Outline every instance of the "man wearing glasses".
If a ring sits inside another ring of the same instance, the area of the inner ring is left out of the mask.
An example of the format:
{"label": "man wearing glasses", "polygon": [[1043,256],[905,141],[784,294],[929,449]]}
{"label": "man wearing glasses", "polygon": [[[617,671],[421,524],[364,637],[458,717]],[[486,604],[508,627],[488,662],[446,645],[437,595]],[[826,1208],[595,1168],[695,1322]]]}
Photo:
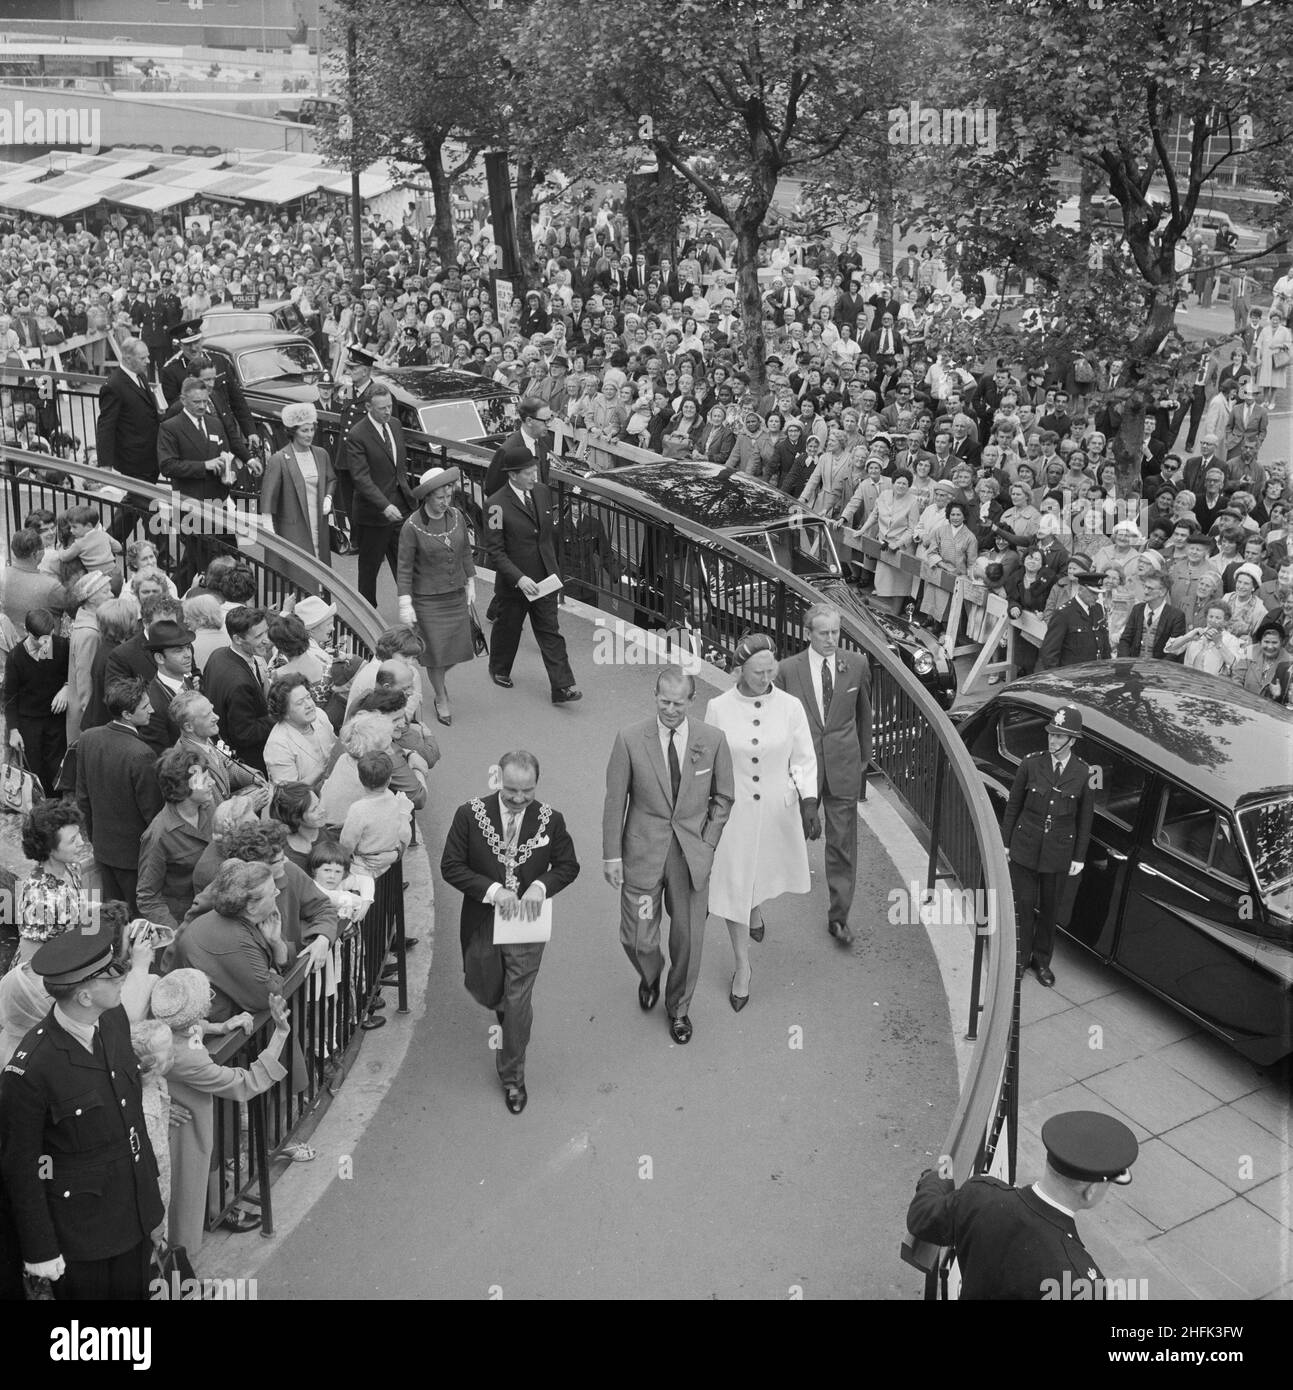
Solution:
{"label": "man wearing glasses", "polygon": [[47,942],[33,956],[32,967],[55,1002],[50,1013],[25,1036],[5,1069],[0,1090],[0,1164],[27,1275],[49,1279],[56,1300],[146,1299],[152,1232],[164,1218],[157,1165],[146,1131],[139,1069],[131,1043],[129,1019],[120,1001],[126,968],[116,960],[111,929],[90,933],[73,929]]}
{"label": "man wearing glasses", "polygon": [[483,497],[492,497],[506,482],[505,458],[524,450],[539,465],[538,481],[547,485],[550,466],[549,433],[553,418],[553,412],[549,405],[535,397],[525,397],[518,403],[519,427],[503,441],[491,460],[484,484]]}

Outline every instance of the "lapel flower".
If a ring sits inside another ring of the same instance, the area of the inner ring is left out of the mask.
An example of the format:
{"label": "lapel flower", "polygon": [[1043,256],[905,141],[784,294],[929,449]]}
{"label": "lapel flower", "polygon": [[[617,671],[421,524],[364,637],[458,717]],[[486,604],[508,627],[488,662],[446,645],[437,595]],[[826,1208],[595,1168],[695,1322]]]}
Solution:
{"label": "lapel flower", "polygon": [[690,750],[689,759],[692,766],[694,766],[701,760],[702,750],[697,746],[694,745]]}
{"label": "lapel flower", "polygon": [[840,674],[847,674],[847,664],[843,657],[837,657],[837,672]]}

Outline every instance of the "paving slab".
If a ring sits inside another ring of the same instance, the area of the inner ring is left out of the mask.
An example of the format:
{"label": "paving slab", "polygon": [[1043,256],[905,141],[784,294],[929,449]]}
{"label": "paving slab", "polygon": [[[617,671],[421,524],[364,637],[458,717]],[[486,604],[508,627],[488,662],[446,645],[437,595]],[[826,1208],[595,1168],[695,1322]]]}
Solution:
{"label": "paving slab", "polygon": [[1057,981],[1050,992],[1060,996],[1076,1004],[1085,1004],[1094,999],[1126,990],[1131,984],[1126,976],[1112,967],[1104,964],[1075,944],[1061,937],[1057,945],[1054,966]]}
{"label": "paving slab", "polygon": [[1275,1178],[1243,1194],[1246,1198],[1278,1222],[1285,1231],[1293,1231],[1293,1175],[1286,1171]]}
{"label": "paving slab", "polygon": [[1107,1039],[1122,1040],[1141,1051],[1153,1051],[1199,1032],[1198,1028],[1184,1016],[1142,988],[1133,992],[1127,991],[1112,993],[1093,1000],[1085,1006],[1095,1021],[1104,1025]]}
{"label": "paving slab", "polygon": [[1268,1084],[1267,1074],[1222,1041],[1208,1034],[1199,1033],[1157,1050],[1156,1056],[1222,1101],[1231,1102]]}
{"label": "paving slab", "polygon": [[1293,1120],[1290,1109],[1290,1094],[1287,1082],[1264,1088],[1238,1098],[1234,1103],[1236,1108],[1288,1144],[1293,1139]]}
{"label": "paving slab", "polygon": [[1143,1144],[1133,1171],[1135,1180],[1118,1194],[1125,1203],[1150,1221],[1161,1231],[1168,1231],[1201,1214],[1234,1200],[1234,1194],[1230,1188],[1160,1139],[1154,1138]]}
{"label": "paving slab", "polygon": [[1025,975],[1022,984],[1020,1007],[1021,1024],[1025,1027],[1046,1018],[1073,1009],[1074,1003],[1056,990],[1043,988],[1030,975]]}
{"label": "paving slab", "polygon": [[1139,1057],[1141,1049],[1125,1029],[1112,1031],[1089,1013],[1090,1006],[1083,1006],[1043,1019],[1023,1030],[1022,1037],[1026,1045],[1074,1080],[1082,1080]]}
{"label": "paving slab", "polygon": [[1041,1127],[1049,1117],[1068,1111],[1094,1111],[1107,1114],[1126,1123],[1132,1130],[1139,1142],[1144,1142],[1152,1137],[1151,1131],[1125,1111],[1119,1109],[1086,1083],[1075,1082],[1051,1094],[1033,1101],[1020,1110],[1021,1125],[1033,1130],[1040,1136]]}
{"label": "paving slab", "polygon": [[1259,1299],[1288,1283],[1293,1272],[1293,1248],[1286,1233],[1275,1220],[1243,1198],[1238,1198],[1188,1221],[1150,1242],[1150,1249],[1178,1272],[1185,1281],[1204,1290],[1202,1297]]}
{"label": "paving slab", "polygon": [[1143,1056],[1089,1078],[1090,1087],[1113,1106],[1135,1117],[1153,1133],[1159,1134],[1216,1107],[1216,1098],[1153,1056]]}
{"label": "paving slab", "polygon": [[1289,1174],[1291,1154],[1289,1146],[1230,1105],[1207,1112],[1163,1134],[1163,1140],[1237,1192],[1247,1193],[1282,1174]]}

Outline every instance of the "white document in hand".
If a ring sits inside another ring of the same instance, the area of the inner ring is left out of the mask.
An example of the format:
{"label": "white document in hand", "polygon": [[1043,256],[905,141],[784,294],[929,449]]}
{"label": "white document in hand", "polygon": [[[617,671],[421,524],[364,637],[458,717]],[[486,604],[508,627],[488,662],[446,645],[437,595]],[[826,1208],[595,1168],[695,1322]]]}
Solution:
{"label": "white document in hand", "polygon": [[556,575],[549,575],[540,581],[536,581],[537,593],[530,597],[530,602],[556,592],[564,587],[561,578]]}
{"label": "white document in hand", "polygon": [[527,920],[520,914],[511,917],[505,916],[496,907],[494,917],[494,930],[493,945],[498,946],[509,944],[524,944],[550,941],[552,926],[552,901],[546,898],[541,906],[539,917],[533,920]]}

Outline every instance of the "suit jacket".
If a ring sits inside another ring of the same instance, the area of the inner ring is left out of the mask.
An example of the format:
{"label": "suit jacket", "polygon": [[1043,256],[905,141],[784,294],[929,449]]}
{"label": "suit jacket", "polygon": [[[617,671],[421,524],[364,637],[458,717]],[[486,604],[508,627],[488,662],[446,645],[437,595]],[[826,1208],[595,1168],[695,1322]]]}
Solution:
{"label": "suit jacket", "polygon": [[149,482],[158,481],[158,448],[159,410],[151,389],[146,385],[141,387],[119,367],[111,372],[100,390],[96,435],[98,465]]}
{"label": "suit jacket", "polygon": [[[1168,640],[1184,635],[1187,629],[1186,616],[1183,610],[1165,602],[1154,636],[1151,656],[1179,663],[1184,663],[1184,652],[1174,656],[1166,656],[1164,648]],[[1142,602],[1133,606],[1118,642],[1117,653],[1119,657],[1140,657],[1144,627],[1146,605]]]}
{"label": "suit jacket", "polygon": [[221,735],[237,758],[261,773],[265,772],[264,743],[276,720],[268,712],[265,694],[255,674],[244,659],[230,648],[224,647],[213,652],[203,673],[202,689],[219,716]]}
{"label": "suit jacket", "polygon": [[182,495],[200,500],[222,501],[228,497],[228,489],[219,476],[206,468],[206,462],[218,457],[221,452],[234,452],[219,416],[209,412],[200,417],[202,428],[198,428],[185,412],[162,420],[158,435],[158,462],[161,475],[170,480]]}
{"label": "suit jacket", "polygon": [[[271,455],[267,461],[261,485],[260,512],[272,518],[277,535],[299,546],[308,553],[314,553],[324,564],[330,564],[331,551],[327,516],[323,508],[324,499],[333,495],[336,489],[336,475],[326,451],[317,445],[311,446],[318,478],[313,497],[308,494],[305,482],[294,456],[296,450],[289,445]],[[318,539],[317,546],[312,542],[309,519],[313,510]]]}
{"label": "suit jacket", "polygon": [[[1241,401],[1236,401],[1226,428],[1225,448],[1228,456],[1237,455],[1245,443],[1260,447],[1266,436],[1269,424],[1269,412],[1265,405],[1255,402],[1250,405]],[[1248,416],[1247,423],[1243,420],[1246,412]]]}
{"label": "suit jacket", "polygon": [[393,459],[388,445],[375,428],[369,415],[365,414],[351,429],[346,439],[346,464],[353,481],[354,495],[352,516],[355,524],[373,526],[394,524],[385,515],[385,507],[396,506],[405,517],[414,509],[413,493],[406,475],[407,464],[406,449],[402,428],[394,418],[387,424],[395,442],[395,455]]}
{"label": "suit jacket", "polygon": [[117,679],[140,678],[148,685],[156,675],[156,664],[151,653],[145,647],[145,634],[141,631],[112,649],[106,660],[105,684]]}
{"label": "suit jacket", "polygon": [[1097,602],[1086,612],[1074,598],[1056,610],[1050,620],[1040,650],[1036,669],[1043,671],[1068,665],[1108,658],[1111,654],[1104,608]]}
{"label": "suit jacket", "polygon": [[[498,792],[458,806],[447,836],[440,865],[444,881],[464,894],[460,920],[460,941],[464,954],[474,931],[482,929],[492,933],[494,910],[484,897],[493,885],[505,882],[506,866],[501,855],[503,828]],[[576,879],[580,870],[573,843],[560,812],[536,800],[525,809],[517,839],[516,890],[519,897],[534,881],[541,881],[550,899]]]}
{"label": "suit jacket", "polygon": [[105,1260],[140,1245],[166,1216],[158,1186],[158,1167],[147,1133],[142,1104],[142,1084],[125,1011],[120,1005],[101,1014],[98,1025],[104,1056],[89,1051],[64,1029],[53,1010],[23,1038],[5,1071],[0,1097],[0,1168],[23,1260],[43,1263],[60,1255],[71,1261]]}
{"label": "suit jacket", "polygon": [[[883,329],[877,327],[864,334],[861,340],[861,348],[863,353],[873,358],[880,353]],[[905,340],[896,325],[891,331],[892,337],[892,354],[896,355],[905,350]]]}
{"label": "suit jacket", "polygon": [[550,470],[551,452],[547,441],[538,443],[535,449],[531,451],[519,428],[506,438],[495,452],[488,467],[483,487],[483,496],[489,498],[507,483],[507,474],[503,466],[505,459],[522,453],[538,459],[539,466],[538,482],[547,484]]}
{"label": "suit jacket", "polygon": [[140,845],[145,830],[165,804],[155,772],[156,754],[133,728],[116,721],[83,732],[78,743],[76,797],[96,859],[112,868],[137,870]]}
{"label": "suit jacket", "polygon": [[1085,861],[1089,844],[1094,805],[1090,784],[1090,766],[1071,752],[1062,773],[1056,776],[1050,751],[1044,750],[1023,757],[1011,789],[1002,825],[1002,835],[1013,862],[1040,873],[1067,873],[1071,861]]}
{"label": "suit jacket", "polygon": [[542,484],[536,484],[532,494],[538,514],[537,522],[522,503],[509,483],[487,498],[485,537],[489,564],[495,570],[497,587],[505,591],[517,588],[523,576],[537,581],[559,573],[551,512],[552,492]]}
{"label": "suit jacket", "polygon": [[698,889],[707,882],[716,848],[734,801],[734,777],[730,752],[724,733],[689,716],[687,746],[680,750],[681,779],[677,803],[673,803],[668,766],[660,745],[658,720],[654,717],[617,733],[607,769],[603,819],[603,860],[623,860],[625,887],[647,890],[662,882],[671,841],[676,837],[686,859],[693,886]]}
{"label": "suit jacket", "polygon": [[831,658],[834,681],[830,706],[823,721],[808,652],[803,651],[781,663],[774,684],[798,698],[806,711],[817,760],[819,797],[824,795],[857,801],[865,791],[865,774],[872,757],[871,673],[868,659],[862,654],[840,649]]}

